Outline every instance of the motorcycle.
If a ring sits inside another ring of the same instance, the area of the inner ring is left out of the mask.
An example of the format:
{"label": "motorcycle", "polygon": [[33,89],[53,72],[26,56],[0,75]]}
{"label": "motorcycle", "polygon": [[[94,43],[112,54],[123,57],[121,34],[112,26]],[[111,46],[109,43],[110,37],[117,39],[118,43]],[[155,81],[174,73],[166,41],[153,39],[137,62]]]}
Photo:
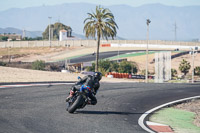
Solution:
{"label": "motorcycle", "polygon": [[77,87],[75,88],[79,88],[81,89],[77,89],[71,99],[67,102],[67,106],[66,110],[70,113],[73,113],[78,109],[84,108],[87,104],[89,99],[90,88],[86,87],[85,87],[81,84],[75,85]]}

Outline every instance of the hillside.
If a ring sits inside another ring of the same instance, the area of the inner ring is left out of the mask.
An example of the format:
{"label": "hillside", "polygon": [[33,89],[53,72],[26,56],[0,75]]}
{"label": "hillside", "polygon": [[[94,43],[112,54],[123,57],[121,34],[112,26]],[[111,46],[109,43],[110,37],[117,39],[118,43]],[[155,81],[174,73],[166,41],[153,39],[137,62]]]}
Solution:
{"label": "hillside", "polygon": [[[109,6],[108,7],[113,13],[116,19],[116,21],[119,27],[118,33],[117,35],[123,38],[128,39],[146,39],[146,20],[148,17],[151,21],[150,26],[150,40],[174,40],[175,21],[177,25],[177,40],[191,40],[200,38],[200,24],[199,26],[200,21],[199,14],[200,10],[200,6],[193,6],[181,7],[167,6],[159,4],[149,4],[145,5],[137,7],[133,7],[125,5],[121,5]],[[66,4],[51,6],[46,6],[23,8],[24,9],[14,8],[0,12],[0,16],[1,28],[14,27],[20,29],[24,29],[28,31],[43,31],[49,23],[48,16],[52,17],[51,23],[60,22],[66,25],[70,25],[75,33],[83,35],[83,20],[87,17],[87,13],[95,10],[96,5],[92,4],[82,3],[75,3],[71,4],[67,2]]]}
{"label": "hillside", "polygon": [[[0,34],[8,33],[6,34],[11,33],[11,34],[14,33],[18,34],[23,35],[23,31],[24,30],[15,28],[9,27],[5,28],[0,28]],[[42,35],[42,31],[26,31],[25,29],[26,37],[30,37],[34,38],[37,37],[41,37]]]}

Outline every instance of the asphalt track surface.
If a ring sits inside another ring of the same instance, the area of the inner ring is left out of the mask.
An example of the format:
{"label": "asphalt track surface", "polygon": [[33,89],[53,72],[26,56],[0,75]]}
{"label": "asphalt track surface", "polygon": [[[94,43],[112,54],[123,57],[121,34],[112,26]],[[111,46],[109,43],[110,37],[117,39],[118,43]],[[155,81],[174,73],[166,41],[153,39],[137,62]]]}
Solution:
{"label": "asphalt track surface", "polygon": [[73,133],[142,133],[146,133],[138,124],[138,119],[143,113],[152,108],[162,104],[187,97],[196,96],[200,94],[200,84],[162,84],[128,83],[101,83],[100,89],[97,95],[98,102],[96,106],[89,105],[73,114],[69,114],[65,109],[65,99],[68,94],[71,85],[42,86],[11,88],[0,88],[0,133]]}
{"label": "asphalt track surface", "polygon": [[[83,56],[71,59],[70,58],[70,63],[75,63],[86,62],[90,62],[95,60],[96,58],[96,54],[92,55],[93,54],[89,54],[84,56]],[[110,51],[108,52],[103,52],[99,53],[99,59],[103,59],[111,57],[116,56],[118,55],[118,51]],[[133,52],[141,52],[143,51],[144,53],[144,50],[126,50],[122,51],[119,51],[119,55]]]}

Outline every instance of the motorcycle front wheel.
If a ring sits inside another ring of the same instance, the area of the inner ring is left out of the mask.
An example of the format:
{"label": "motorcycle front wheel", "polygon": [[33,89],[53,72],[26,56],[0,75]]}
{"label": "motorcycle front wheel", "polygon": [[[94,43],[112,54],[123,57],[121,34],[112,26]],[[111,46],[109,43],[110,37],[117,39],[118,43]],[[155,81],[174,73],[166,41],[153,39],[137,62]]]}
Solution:
{"label": "motorcycle front wheel", "polygon": [[67,109],[69,113],[73,113],[77,110],[76,109],[80,107],[80,105],[82,105],[84,101],[84,99],[82,95],[79,95],[72,105],[67,108],[69,109]]}

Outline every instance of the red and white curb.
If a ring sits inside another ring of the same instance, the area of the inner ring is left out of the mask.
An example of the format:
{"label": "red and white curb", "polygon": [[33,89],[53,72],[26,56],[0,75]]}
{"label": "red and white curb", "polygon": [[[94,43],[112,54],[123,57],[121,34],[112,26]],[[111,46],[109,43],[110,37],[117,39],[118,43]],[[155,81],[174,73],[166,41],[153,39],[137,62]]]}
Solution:
{"label": "red and white curb", "polygon": [[8,85],[0,85],[0,88],[11,88],[15,87],[13,88],[21,87],[25,87],[38,86],[44,86],[57,85],[62,85],[71,84],[75,84],[73,83],[39,83],[37,84],[22,84]]}
{"label": "red and white curb", "polygon": [[167,125],[156,123],[148,121],[146,123],[150,128],[159,133],[173,133],[173,131],[171,127]]}
{"label": "red and white curb", "polygon": [[[145,119],[148,115],[153,113],[154,112],[159,110],[160,109],[168,106],[171,105],[184,102],[184,101],[188,101],[194,99],[200,99],[200,96],[193,96],[195,97],[191,97],[178,100],[167,103],[154,108],[146,112],[142,115],[141,116],[138,120],[138,124],[145,130],[150,133],[157,133],[155,132],[161,133],[160,131],[152,129],[153,128],[150,128],[154,126],[150,126],[153,124],[151,122],[149,127],[148,123],[149,125],[149,122],[147,121],[145,121]],[[162,124],[157,124],[160,125],[164,125]],[[168,133],[166,132],[161,132],[164,133]],[[146,126],[147,124],[148,126],[148,127]]]}

